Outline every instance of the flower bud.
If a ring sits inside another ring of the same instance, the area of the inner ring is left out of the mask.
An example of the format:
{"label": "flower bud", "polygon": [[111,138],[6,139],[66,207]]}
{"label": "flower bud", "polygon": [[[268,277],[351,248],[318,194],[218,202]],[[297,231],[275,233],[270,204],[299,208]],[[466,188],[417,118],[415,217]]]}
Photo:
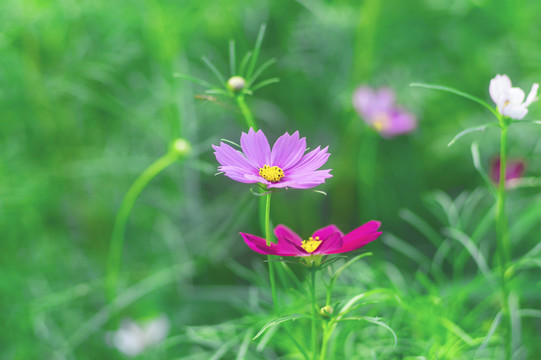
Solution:
{"label": "flower bud", "polygon": [[182,138],[178,138],[173,142],[171,150],[173,152],[178,156],[183,157],[188,155],[191,151],[191,147],[190,143],[186,140]]}
{"label": "flower bud", "polygon": [[246,82],[244,78],[239,76],[232,76],[227,82],[227,87],[234,92],[239,92],[244,89],[245,85],[246,87]]}
{"label": "flower bud", "polygon": [[320,309],[320,315],[324,317],[328,317],[333,314],[333,309],[330,305],[326,305]]}

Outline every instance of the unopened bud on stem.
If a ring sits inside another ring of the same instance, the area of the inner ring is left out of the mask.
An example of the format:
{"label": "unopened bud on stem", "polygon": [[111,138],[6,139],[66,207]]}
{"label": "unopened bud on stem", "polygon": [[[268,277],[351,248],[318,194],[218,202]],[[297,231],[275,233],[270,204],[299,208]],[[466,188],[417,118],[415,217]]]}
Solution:
{"label": "unopened bud on stem", "polygon": [[172,145],[172,151],[177,155],[183,157],[187,155],[191,152],[191,146],[189,142],[182,138],[179,138],[174,141]]}
{"label": "unopened bud on stem", "polygon": [[320,309],[320,315],[324,317],[328,317],[333,314],[333,309],[330,305],[326,305]]}
{"label": "unopened bud on stem", "polygon": [[243,90],[246,85],[246,82],[244,78],[239,76],[232,76],[227,82],[227,87],[234,92],[239,92]]}

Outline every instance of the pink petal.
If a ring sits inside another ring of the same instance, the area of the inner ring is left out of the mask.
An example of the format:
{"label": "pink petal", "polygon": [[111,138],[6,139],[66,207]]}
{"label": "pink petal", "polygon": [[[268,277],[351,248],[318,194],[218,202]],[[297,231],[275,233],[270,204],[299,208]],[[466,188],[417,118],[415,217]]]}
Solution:
{"label": "pink petal", "polygon": [[256,169],[253,165],[241,152],[236,150],[230,146],[222,142],[221,142],[219,146],[212,145],[216,159],[223,166],[233,166],[244,169],[248,171]]}
{"label": "pink petal", "polygon": [[306,173],[295,174],[295,177],[284,176],[280,182],[269,185],[268,188],[284,188],[288,187],[300,189],[306,189],[315,187],[325,182],[324,180],[333,176],[329,173],[332,169],[328,169],[322,170],[313,171]]}
{"label": "pink petal", "polygon": [[312,236],[314,238],[319,237],[321,241],[327,238],[331,235],[335,233],[337,233],[341,236],[343,236],[343,234],[337,226],[333,225],[329,225],[329,226],[319,229],[314,232]]}
{"label": "pink petal", "polygon": [[273,146],[270,158],[270,165],[282,168],[286,173],[289,168],[297,163],[302,157],[306,149],[306,139],[304,138],[299,139],[299,132],[297,131],[291,135],[287,133],[278,138]]}
{"label": "pink petal", "polygon": [[268,141],[263,132],[259,129],[256,133],[251,127],[247,135],[244,131],[241,136],[241,147],[244,153],[247,158],[255,167],[260,168],[269,163],[270,157],[270,147]]}
{"label": "pink petal", "polygon": [[[326,237],[320,245],[312,254],[329,254],[333,253],[343,247],[343,240],[341,235],[338,231]],[[320,240],[324,238],[320,238]]]}
{"label": "pink petal", "polygon": [[288,240],[293,243],[300,245],[302,244],[302,238],[288,227],[284,225],[279,225],[275,227],[274,232],[276,236],[279,240],[280,242],[280,239],[284,239]]}
{"label": "pink petal", "polygon": [[267,255],[288,256],[299,256],[300,252],[296,249],[294,245],[290,243],[286,240],[279,241],[278,243],[271,243],[268,247],[266,244],[266,240],[262,238],[249,234],[244,233],[240,233],[247,245],[253,250],[259,253]]}
{"label": "pink petal", "polygon": [[357,250],[357,249],[378,238],[382,233],[377,231],[381,224],[379,221],[371,221],[346,234],[343,238],[343,246],[339,249],[328,253],[340,253],[352,251]]}
{"label": "pink petal", "polygon": [[295,177],[299,174],[313,171],[318,169],[325,164],[329,157],[331,153],[327,153],[328,146],[321,150],[319,145],[317,148],[304,155],[298,163],[287,172],[290,177]]}
{"label": "pink petal", "polygon": [[234,166],[222,166],[218,167],[219,171],[224,173],[224,175],[236,181],[244,183],[257,183],[261,181],[258,176],[247,174],[245,169]]}

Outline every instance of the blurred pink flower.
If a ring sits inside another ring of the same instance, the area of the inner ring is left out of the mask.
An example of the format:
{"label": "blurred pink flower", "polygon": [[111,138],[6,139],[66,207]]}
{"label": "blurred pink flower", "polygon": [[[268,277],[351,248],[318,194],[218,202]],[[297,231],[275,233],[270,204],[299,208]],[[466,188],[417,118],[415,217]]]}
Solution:
{"label": "blurred pink flower", "polygon": [[416,118],[410,113],[395,104],[395,95],[393,90],[389,88],[383,88],[375,89],[365,86],[358,87],[353,96],[353,104],[355,109],[368,125],[372,127],[384,137],[389,138],[402,134],[408,133],[414,130],[417,126]]}
{"label": "blurred pink flower", "polygon": [[[507,160],[505,175],[506,188],[512,186],[522,177],[525,169],[525,161],[518,159],[516,160]],[[494,183],[498,184],[500,180],[500,157],[496,157],[491,161],[490,170],[490,177]]]}
{"label": "blurred pink flower", "polygon": [[520,120],[524,118],[528,112],[528,106],[532,103],[537,100],[537,95],[539,84],[534,83],[525,101],[525,94],[523,90],[516,87],[512,87],[510,78],[506,75],[499,75],[499,74],[490,81],[489,92],[492,99],[497,106],[497,109],[499,113],[510,118]]}
{"label": "blurred pink flower", "polygon": [[261,130],[255,132],[251,127],[248,133],[243,132],[240,139],[242,152],[234,149],[222,141],[219,146],[213,146],[215,156],[220,165],[217,169],[233,180],[245,183],[260,183],[265,185],[269,188],[290,188],[306,189],[314,187],[324,183],[326,179],[332,177],[330,173],[331,169],[317,170],[325,164],[330,154],[326,152],[328,147],[321,149],[319,146],[306,154],[306,138],[299,138],[298,130],[290,136],[287,132],[276,140],[271,150],[267,138]]}
{"label": "blurred pink flower", "polygon": [[241,235],[248,246],[253,250],[261,254],[270,255],[303,257],[315,255],[325,255],[341,253],[357,250],[372,241],[378,238],[382,233],[378,231],[381,222],[375,221],[370,221],[345,235],[334,225],[330,225],[314,232],[312,236],[307,240],[303,240],[300,236],[284,225],[279,225],[275,228],[274,233],[278,239],[278,243],[272,243],[267,247],[265,239],[249,234],[241,233]]}

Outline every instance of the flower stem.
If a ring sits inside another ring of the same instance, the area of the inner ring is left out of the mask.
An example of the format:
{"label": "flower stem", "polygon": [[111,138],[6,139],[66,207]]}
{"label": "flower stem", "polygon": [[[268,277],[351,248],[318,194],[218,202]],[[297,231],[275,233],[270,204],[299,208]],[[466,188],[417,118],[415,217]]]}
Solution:
{"label": "flower stem", "polygon": [[[269,272],[269,276],[272,296],[275,312],[278,312],[278,302],[277,297],[275,275],[274,261],[274,256],[268,254],[267,258],[268,260]],[[271,195],[270,193],[264,196],[266,200],[265,213],[265,237],[267,246],[270,246],[271,242],[270,214]]]}
{"label": "flower stem", "polygon": [[250,127],[254,129],[254,132],[258,130],[257,124],[256,126],[255,120],[252,113],[248,107],[246,103],[244,98],[244,94],[239,94],[235,96],[235,99],[248,126],[250,129]]}
{"label": "flower stem", "polygon": [[127,223],[135,202],[142,191],[152,179],[174,162],[180,158],[173,148],[167,154],[161,157],[144,170],[129,189],[124,197],[119,210],[115,219],[110,245],[108,257],[105,283],[106,293],[108,301],[112,302],[116,296],[116,292],[118,276],[122,255],[124,237]]}
{"label": "flower stem", "polygon": [[511,249],[505,210],[506,192],[505,188],[506,176],[506,158],[507,134],[508,126],[503,119],[501,125],[500,156],[500,176],[497,196],[496,215],[497,249],[497,253],[499,261],[501,296],[501,303],[504,323],[506,331],[505,337],[505,347],[506,359],[511,359],[511,334],[512,332],[508,299],[508,292],[506,274],[510,258],[510,253]]}
{"label": "flower stem", "polygon": [[312,350],[313,360],[317,360],[317,351],[318,347],[317,334],[317,320],[318,312],[316,302],[316,269],[310,269],[311,277],[311,305],[312,309],[311,332],[312,346],[313,352]]}
{"label": "flower stem", "polygon": [[333,330],[334,324],[332,326],[329,322],[328,324],[324,324],[323,329],[322,343],[320,355],[320,360],[324,360],[326,359],[327,349],[327,345],[331,334]]}

